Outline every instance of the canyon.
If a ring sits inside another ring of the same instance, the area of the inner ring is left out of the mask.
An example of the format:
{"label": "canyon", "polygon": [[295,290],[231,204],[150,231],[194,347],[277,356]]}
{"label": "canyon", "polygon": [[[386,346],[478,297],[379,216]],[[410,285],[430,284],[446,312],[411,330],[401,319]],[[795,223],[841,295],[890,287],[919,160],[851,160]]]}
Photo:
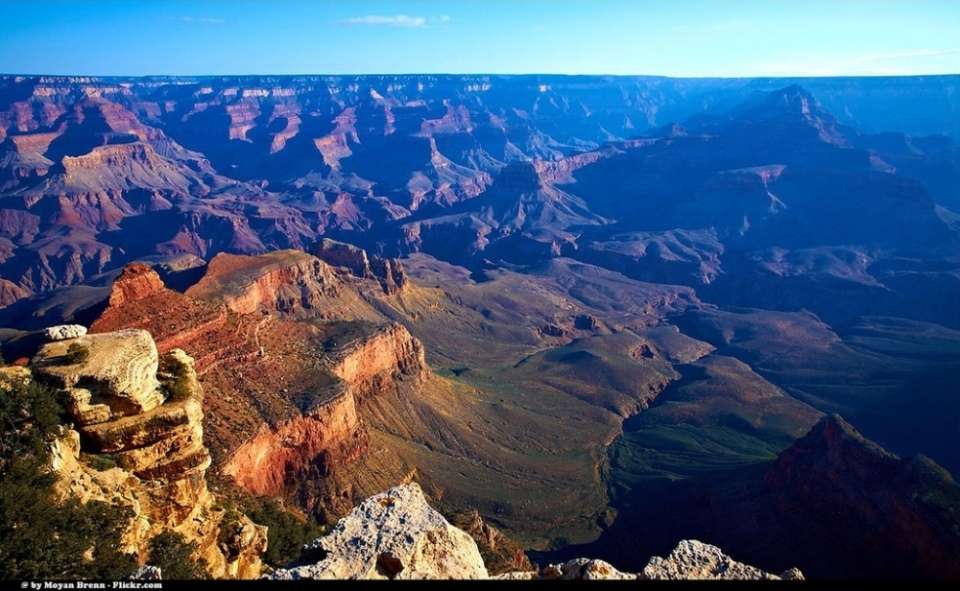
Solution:
{"label": "canyon", "polygon": [[[103,488],[118,485],[150,524],[128,538],[129,548],[145,559],[144,543],[166,528],[196,539],[215,576],[255,578],[268,534],[249,518],[232,525],[243,545],[225,550],[217,543],[219,497],[273,499],[307,519],[333,527],[344,517],[361,530],[392,511],[378,500],[403,499],[469,557],[471,576],[681,578],[735,572],[764,577],[798,567],[807,578],[955,577],[958,450],[956,379],[960,361],[960,155],[955,76],[775,79],[677,79],[644,77],[446,76],[95,78],[0,76],[0,351],[10,373],[22,367],[67,393],[75,428],[54,447],[66,488],[85,499],[107,498]],[[387,576],[420,572],[391,558],[351,557],[349,576]],[[276,576],[348,575],[342,562],[275,570]],[[57,362],[75,340],[89,348],[86,371]],[[116,456],[119,472],[93,472],[82,460],[89,453]],[[466,573],[432,555],[414,561],[441,574]],[[188,504],[208,509],[208,520],[190,520]],[[343,543],[315,542],[333,557]],[[160,483],[151,497],[135,481]],[[170,401],[173,388],[197,394]]]}

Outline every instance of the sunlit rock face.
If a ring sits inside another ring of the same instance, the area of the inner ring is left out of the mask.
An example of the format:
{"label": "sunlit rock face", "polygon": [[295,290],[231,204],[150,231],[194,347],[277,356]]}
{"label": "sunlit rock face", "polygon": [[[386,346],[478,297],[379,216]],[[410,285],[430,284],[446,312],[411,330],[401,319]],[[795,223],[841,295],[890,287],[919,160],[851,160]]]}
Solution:
{"label": "sunlit rock face", "polygon": [[[68,401],[67,408],[75,424],[61,428],[61,435],[52,443],[52,467],[58,479],[56,486],[60,495],[75,497],[83,502],[98,500],[131,508],[133,515],[123,538],[124,548],[146,561],[150,539],[163,531],[175,531],[197,546],[197,558],[204,560],[212,577],[252,578],[258,575],[262,567],[259,555],[266,549],[267,531],[244,516],[229,516],[208,488],[205,476],[211,460],[203,441],[202,390],[197,379],[193,359],[177,348],[160,356],[149,332],[133,329],[54,340],[41,348],[30,364],[33,378],[59,389]],[[118,466],[101,471],[89,466],[86,456],[108,458]],[[227,526],[238,533],[228,540],[221,540],[220,531]],[[62,337],[63,330],[51,331],[54,337]]]}
{"label": "sunlit rock face", "polygon": [[314,564],[276,571],[270,576],[277,579],[486,579],[487,572],[476,543],[467,533],[450,525],[445,518],[429,506],[419,486],[412,483],[396,487],[366,500],[340,521],[330,534],[308,545],[308,550],[326,554],[322,560]]}

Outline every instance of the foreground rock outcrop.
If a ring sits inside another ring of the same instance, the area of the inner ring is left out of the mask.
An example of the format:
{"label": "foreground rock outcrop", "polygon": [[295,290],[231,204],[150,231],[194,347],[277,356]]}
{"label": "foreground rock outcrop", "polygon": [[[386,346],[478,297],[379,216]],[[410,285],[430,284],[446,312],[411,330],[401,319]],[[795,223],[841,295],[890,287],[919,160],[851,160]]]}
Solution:
{"label": "foreground rock outcrop", "polygon": [[537,569],[509,572],[490,577],[476,541],[464,531],[451,525],[444,517],[430,507],[419,485],[411,483],[396,487],[367,499],[339,522],[330,534],[307,545],[304,549],[308,555],[319,555],[320,559],[315,563],[274,571],[268,578],[286,580],[309,579],[476,579],[494,578],[501,580],[662,580],[689,579],[720,580],[758,580],[803,579],[801,572],[795,568],[778,576],[733,560],[716,547],[693,540],[684,540],[665,558],[653,557],[641,573],[625,573],[602,560],[579,558]]}
{"label": "foreground rock outcrop", "polygon": [[133,514],[123,538],[124,550],[137,556],[141,563],[148,559],[149,541],[160,532],[175,531],[197,547],[197,559],[203,561],[212,577],[255,578],[262,568],[260,554],[267,548],[266,528],[253,523],[246,516],[227,513],[208,489],[205,475],[212,459],[203,442],[202,393],[191,357],[177,348],[160,356],[149,332],[134,329],[91,335],[55,328],[48,331],[52,338],[70,333],[82,335],[45,344],[31,361],[32,378],[60,390],[73,424],[62,426],[60,436],[52,443],[51,466],[58,480],[56,486],[61,497],[76,497],[82,502],[96,500],[129,508]]}
{"label": "foreground rock outcrop", "polygon": [[665,558],[653,557],[641,573],[641,578],[653,580],[756,580],[803,579],[802,573],[796,568],[786,571],[778,576],[736,561],[722,552],[720,548],[694,540],[684,540]]}
{"label": "foreground rock outcrop", "polygon": [[419,485],[412,483],[392,488],[386,492],[369,498],[339,522],[330,534],[308,545],[306,550],[321,553],[325,556],[317,563],[273,572],[272,579],[487,579],[487,572],[476,543],[469,535],[448,523],[446,519],[428,505]]}

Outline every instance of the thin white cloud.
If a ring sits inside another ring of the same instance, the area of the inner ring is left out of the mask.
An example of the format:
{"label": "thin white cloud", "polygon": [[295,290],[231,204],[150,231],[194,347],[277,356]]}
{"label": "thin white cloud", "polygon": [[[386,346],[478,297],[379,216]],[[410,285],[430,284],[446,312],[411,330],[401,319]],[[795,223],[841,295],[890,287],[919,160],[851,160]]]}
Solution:
{"label": "thin white cloud", "polygon": [[427,18],[422,16],[412,16],[401,14],[399,15],[369,15],[349,18],[342,21],[346,24],[353,25],[382,26],[408,28],[422,28],[427,26]]}
{"label": "thin white cloud", "polygon": [[745,19],[730,19],[713,22],[697,24],[692,25],[688,24],[679,24],[670,28],[675,34],[699,34],[710,33],[719,34],[743,32],[749,30],[755,26],[753,21]]}
{"label": "thin white cloud", "polygon": [[192,23],[205,24],[224,24],[225,20],[221,18],[203,17],[185,16],[181,16],[174,19],[184,23]]}
{"label": "thin white cloud", "polygon": [[345,19],[340,22],[347,25],[381,26],[386,27],[409,28],[427,28],[436,25],[445,25],[451,23],[453,19],[447,15],[442,15],[437,17],[415,16],[401,14],[397,15],[369,15],[353,17]]}

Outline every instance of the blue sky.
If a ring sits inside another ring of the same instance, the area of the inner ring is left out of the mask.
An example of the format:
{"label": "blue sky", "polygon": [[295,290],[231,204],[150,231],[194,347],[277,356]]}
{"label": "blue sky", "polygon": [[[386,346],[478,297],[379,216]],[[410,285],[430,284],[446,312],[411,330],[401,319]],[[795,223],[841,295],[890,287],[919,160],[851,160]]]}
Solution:
{"label": "blue sky", "polygon": [[852,75],[960,73],[960,0],[407,0],[141,1],[101,0],[95,1],[0,0],[0,73],[26,73],[117,75],[168,74],[431,73],[551,73],[646,74],[679,76]]}

